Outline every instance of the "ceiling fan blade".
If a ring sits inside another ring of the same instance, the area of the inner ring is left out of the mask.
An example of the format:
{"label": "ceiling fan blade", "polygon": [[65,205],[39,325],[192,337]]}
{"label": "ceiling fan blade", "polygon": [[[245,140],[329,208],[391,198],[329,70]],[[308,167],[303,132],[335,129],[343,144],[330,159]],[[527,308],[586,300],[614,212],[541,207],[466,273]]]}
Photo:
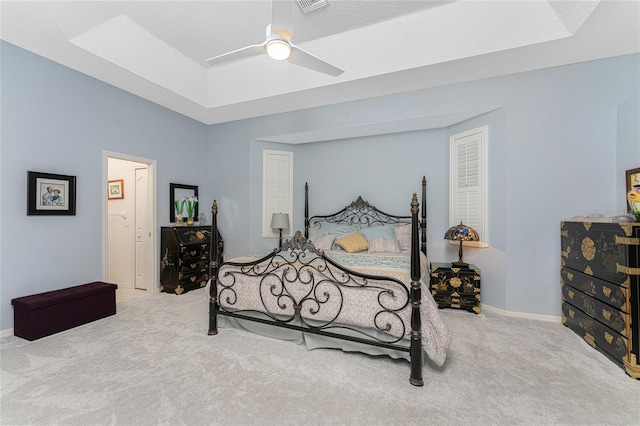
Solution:
{"label": "ceiling fan blade", "polygon": [[272,0],[271,34],[278,34],[289,42],[292,38],[293,26],[293,12],[294,0]]}
{"label": "ceiling fan blade", "polygon": [[264,53],[264,46],[266,45],[266,41],[260,44],[247,46],[233,51],[229,52],[207,59],[206,62],[213,65],[224,63],[241,59],[259,54]]}
{"label": "ceiling fan blade", "polygon": [[292,49],[291,55],[288,62],[310,69],[333,76],[337,76],[343,73],[344,71],[324,61],[300,48],[291,43],[289,43]]}

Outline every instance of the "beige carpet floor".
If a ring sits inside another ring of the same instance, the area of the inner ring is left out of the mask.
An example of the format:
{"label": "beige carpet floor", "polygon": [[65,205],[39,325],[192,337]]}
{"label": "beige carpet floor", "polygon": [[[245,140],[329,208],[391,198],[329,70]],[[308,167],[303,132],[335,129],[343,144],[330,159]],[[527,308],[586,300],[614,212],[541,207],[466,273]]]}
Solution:
{"label": "beige carpet floor", "polygon": [[117,315],[33,342],[10,336],[0,338],[0,424],[5,425],[335,425],[511,425],[592,424],[623,425],[640,424],[640,385],[561,324],[449,310],[442,311],[454,340],[444,367],[424,366],[425,387],[417,388],[408,384],[409,365],[406,361],[331,350],[307,351],[304,347],[232,329],[222,329],[218,336],[207,336],[208,306],[204,288],[178,296],[167,294],[150,295],[120,302]]}

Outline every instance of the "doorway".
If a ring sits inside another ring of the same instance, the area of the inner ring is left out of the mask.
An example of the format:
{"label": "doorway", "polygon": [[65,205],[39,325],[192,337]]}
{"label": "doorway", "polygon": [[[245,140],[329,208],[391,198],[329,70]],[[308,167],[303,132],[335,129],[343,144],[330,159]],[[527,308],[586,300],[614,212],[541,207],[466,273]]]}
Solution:
{"label": "doorway", "polygon": [[104,152],[104,165],[105,189],[115,182],[121,187],[121,194],[115,197],[110,196],[106,190],[104,214],[104,238],[105,244],[103,274],[105,281],[117,284],[121,293],[134,294],[151,294],[156,292],[158,258],[157,260],[156,203],[155,161],[113,152]]}

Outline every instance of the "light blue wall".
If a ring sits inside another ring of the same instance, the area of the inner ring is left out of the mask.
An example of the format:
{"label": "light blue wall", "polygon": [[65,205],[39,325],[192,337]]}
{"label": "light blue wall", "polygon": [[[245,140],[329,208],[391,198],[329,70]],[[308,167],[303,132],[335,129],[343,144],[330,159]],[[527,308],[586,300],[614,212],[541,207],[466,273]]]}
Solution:
{"label": "light blue wall", "polygon": [[[490,249],[466,249],[464,258],[477,264],[483,270],[482,295],[485,304],[509,311],[560,316],[559,270],[560,264],[559,222],[577,215],[586,215],[595,211],[612,214],[621,210],[618,200],[621,189],[619,151],[638,153],[637,115],[640,66],[640,55],[621,57],[394,95],[211,126],[209,133],[211,147],[210,162],[218,161],[212,172],[215,190],[233,209],[228,212],[221,206],[221,231],[229,243],[226,254],[231,257],[259,247],[269,246],[255,229],[262,208],[258,199],[261,171],[255,160],[256,137],[464,111],[496,108],[493,112],[444,129],[382,135],[341,141],[329,141],[292,147],[295,151],[295,187],[300,189],[307,180],[311,187],[311,214],[336,209],[361,194],[379,207],[394,212],[405,207],[404,195],[420,189],[414,184],[425,173],[429,181],[429,254],[432,261],[448,261],[456,259],[456,250],[442,241],[448,215],[448,140],[450,135],[489,123],[489,149]],[[302,226],[300,221],[302,192],[296,192],[297,226]]]}
{"label": "light blue wall", "polygon": [[[619,106],[617,120],[618,125],[617,146],[617,186],[622,189],[615,193],[618,197],[617,210],[622,212],[627,208],[628,203],[624,189],[626,189],[626,170],[632,169],[640,167],[640,143],[634,143],[631,141],[640,141],[640,95],[636,92],[635,96],[631,96],[628,100]],[[630,96],[634,93],[630,91]]]}
{"label": "light blue wall", "polygon": [[[272,248],[274,240],[260,238],[262,149],[288,149],[294,152],[296,228],[302,227],[304,181],[310,184],[312,214],[329,212],[362,195],[383,210],[404,211],[423,174],[428,177],[429,253],[431,260],[454,260],[456,249],[444,243],[441,236],[448,225],[448,136],[484,124],[489,124],[490,249],[466,249],[465,258],[483,268],[482,302],[505,310],[559,316],[559,220],[594,211],[613,213],[624,209],[619,193],[625,189],[620,173],[640,164],[640,143],[638,130],[640,54],[299,111],[210,126],[206,126],[4,42],[1,46],[2,71],[0,187],[3,202],[0,207],[0,329],[12,328],[11,298],[102,278],[102,150],[158,160],[158,224],[168,224],[168,188],[170,182],[200,185],[201,210],[207,212],[213,197],[220,203],[219,223],[228,257]],[[490,108],[496,111],[447,128],[292,146],[255,141],[262,136]],[[76,175],[78,179],[78,209],[75,217],[26,217],[26,170]]]}
{"label": "light blue wall", "polygon": [[[13,310],[9,301],[16,297],[103,279],[103,150],[127,154],[157,161],[158,225],[169,225],[169,182],[200,185],[202,193],[211,193],[207,179],[207,126],[9,44],[1,42],[2,75],[1,126],[1,221],[0,330],[13,327]],[[77,176],[77,216],[26,216],[27,174],[28,170]]]}

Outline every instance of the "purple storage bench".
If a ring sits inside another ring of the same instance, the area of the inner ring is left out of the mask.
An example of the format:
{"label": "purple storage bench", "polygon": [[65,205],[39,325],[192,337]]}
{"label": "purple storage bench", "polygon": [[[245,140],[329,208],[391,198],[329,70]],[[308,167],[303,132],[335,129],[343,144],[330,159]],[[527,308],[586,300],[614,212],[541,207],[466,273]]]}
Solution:
{"label": "purple storage bench", "polygon": [[116,294],[117,285],[101,282],[94,282],[85,284],[13,299],[11,303],[14,307],[14,335],[31,341],[112,315],[116,313]]}

